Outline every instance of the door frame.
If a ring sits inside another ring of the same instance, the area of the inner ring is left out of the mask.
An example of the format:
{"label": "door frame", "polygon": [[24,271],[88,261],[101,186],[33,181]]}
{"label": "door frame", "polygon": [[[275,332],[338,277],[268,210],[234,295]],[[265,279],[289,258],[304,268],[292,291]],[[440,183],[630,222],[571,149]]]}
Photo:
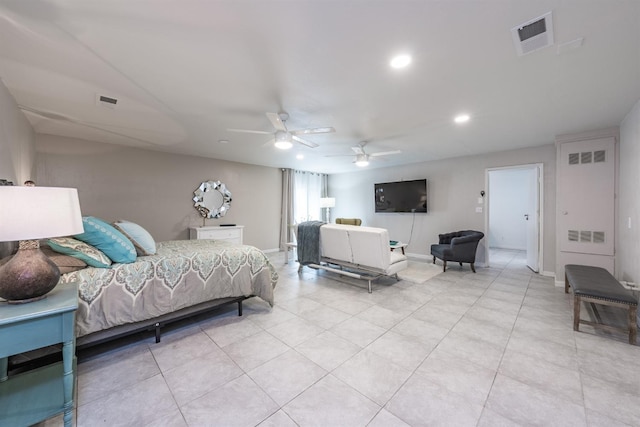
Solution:
{"label": "door frame", "polygon": [[526,164],[510,166],[485,168],[485,177],[486,199],[484,204],[485,208],[485,233],[487,237],[486,242],[485,267],[490,267],[489,235],[490,231],[489,221],[490,217],[489,201],[491,196],[491,192],[489,180],[489,173],[493,171],[509,170],[534,169],[538,169],[538,195],[539,199],[537,216],[538,224],[538,274],[543,274],[544,236],[544,167],[543,163],[534,163],[530,164]]}

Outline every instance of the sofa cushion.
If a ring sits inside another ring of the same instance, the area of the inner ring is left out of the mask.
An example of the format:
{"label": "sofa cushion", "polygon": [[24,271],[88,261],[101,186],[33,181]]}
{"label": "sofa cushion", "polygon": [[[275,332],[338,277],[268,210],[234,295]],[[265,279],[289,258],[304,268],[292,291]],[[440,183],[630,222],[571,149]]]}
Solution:
{"label": "sofa cushion", "polygon": [[325,224],[320,229],[320,236],[321,256],[351,263],[353,262],[351,247],[348,232],[349,228],[359,228],[361,227],[343,225]]}
{"label": "sofa cushion", "polygon": [[385,270],[389,267],[390,263],[391,254],[388,231],[386,229],[370,227],[354,227],[348,231],[353,255],[353,264],[360,265]]}

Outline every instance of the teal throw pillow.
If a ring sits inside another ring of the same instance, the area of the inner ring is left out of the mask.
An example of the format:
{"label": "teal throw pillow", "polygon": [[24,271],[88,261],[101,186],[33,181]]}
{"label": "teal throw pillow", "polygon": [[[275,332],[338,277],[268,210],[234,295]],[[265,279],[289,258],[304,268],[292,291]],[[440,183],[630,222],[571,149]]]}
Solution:
{"label": "teal throw pillow", "polygon": [[47,242],[51,249],[56,252],[74,257],[83,261],[89,266],[101,268],[108,268],[112,263],[111,259],[101,251],[94,247],[81,241],[68,237],[47,239]]}
{"label": "teal throw pillow", "polygon": [[135,261],[137,257],[137,252],[132,242],[123,234],[108,223],[98,218],[89,216],[83,218],[84,233],[80,234],[74,236],[75,238],[93,246],[105,253],[113,262],[122,263],[130,263]]}
{"label": "teal throw pillow", "polygon": [[154,255],[156,252],[156,242],[148,231],[138,224],[129,221],[119,220],[112,224],[117,229],[123,233],[134,245],[139,256],[143,256]]}

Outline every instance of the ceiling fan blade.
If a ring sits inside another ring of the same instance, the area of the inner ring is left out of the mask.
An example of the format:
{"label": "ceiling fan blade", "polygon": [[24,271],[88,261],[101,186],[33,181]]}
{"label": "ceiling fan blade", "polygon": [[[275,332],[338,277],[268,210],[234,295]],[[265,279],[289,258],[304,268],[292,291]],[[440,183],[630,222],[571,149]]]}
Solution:
{"label": "ceiling fan blade", "polygon": [[363,147],[364,146],[359,145],[357,146],[352,146],[351,149],[357,154],[365,154]]}
{"label": "ceiling fan blade", "polygon": [[273,132],[263,131],[250,130],[240,129],[236,129],[230,128],[226,130],[232,132],[247,133],[260,134],[269,135],[273,134]]}
{"label": "ceiling fan blade", "polygon": [[276,140],[274,139],[272,139],[270,140],[264,144],[263,143],[262,147],[273,146],[274,146]]}
{"label": "ceiling fan blade", "polygon": [[332,127],[321,127],[319,128],[302,129],[298,130],[291,131],[289,132],[293,135],[304,135],[313,134],[328,133],[332,133],[336,130]]}
{"label": "ceiling fan blade", "polygon": [[313,142],[309,141],[303,139],[298,137],[299,136],[292,135],[292,139],[295,141],[304,145],[311,148],[315,148],[319,146],[319,145]]}
{"label": "ceiling fan blade", "polygon": [[382,152],[372,153],[368,155],[372,157],[377,156],[383,156],[397,154],[401,153],[401,151],[399,150],[396,150],[392,151]]}
{"label": "ceiling fan blade", "polygon": [[273,113],[266,113],[267,116],[270,121],[275,129],[278,130],[283,131],[287,131],[286,127],[279,114]]}
{"label": "ceiling fan blade", "polygon": [[338,154],[336,155],[326,155],[323,157],[353,157],[353,154]]}

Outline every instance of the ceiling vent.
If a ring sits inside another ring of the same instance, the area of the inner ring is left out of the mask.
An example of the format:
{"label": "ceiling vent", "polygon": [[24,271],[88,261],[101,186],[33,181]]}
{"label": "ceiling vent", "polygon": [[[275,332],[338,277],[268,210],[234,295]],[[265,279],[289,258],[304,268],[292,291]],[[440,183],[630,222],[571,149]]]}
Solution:
{"label": "ceiling vent", "polygon": [[98,94],[96,94],[96,105],[105,107],[113,109],[115,108],[118,102],[118,99],[104,95]]}
{"label": "ceiling vent", "polygon": [[554,44],[552,12],[548,12],[542,16],[526,22],[511,29],[514,42],[518,55],[521,56],[546,47],[550,46]]}

